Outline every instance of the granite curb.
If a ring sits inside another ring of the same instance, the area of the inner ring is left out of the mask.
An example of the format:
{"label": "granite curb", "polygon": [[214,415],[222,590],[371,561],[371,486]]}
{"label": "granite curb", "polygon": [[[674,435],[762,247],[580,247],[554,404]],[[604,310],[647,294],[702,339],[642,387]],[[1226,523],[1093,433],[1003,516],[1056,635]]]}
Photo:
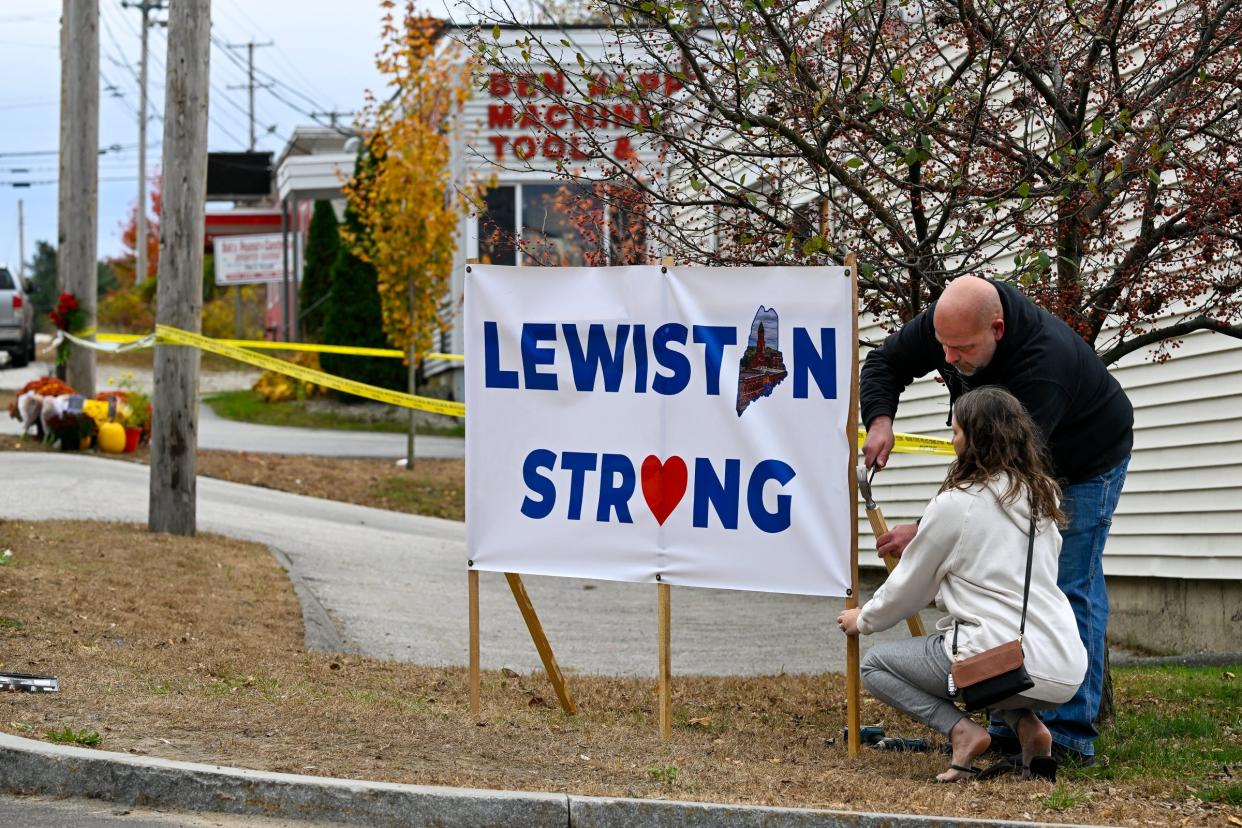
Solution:
{"label": "granite curb", "polygon": [[348,780],[239,769],[51,744],[0,733],[0,791],[15,794],[94,798],[125,805],[333,822],[389,828],[412,826],[483,828],[487,826],[556,826],[560,828],[641,828],[719,826],[731,828],[911,828],[997,825],[1034,826],[1046,823],[986,820],[916,815],[883,814],[583,796],[547,793],[498,791]]}

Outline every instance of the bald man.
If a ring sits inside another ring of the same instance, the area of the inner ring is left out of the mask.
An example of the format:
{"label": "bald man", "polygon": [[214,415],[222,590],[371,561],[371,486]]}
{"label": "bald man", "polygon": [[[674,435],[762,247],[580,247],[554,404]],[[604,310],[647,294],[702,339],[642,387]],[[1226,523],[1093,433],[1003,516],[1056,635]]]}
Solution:
{"label": "bald man", "polygon": [[[1127,470],[1133,439],[1133,409],[1123,390],[1088,344],[1060,319],[1033,304],[1011,285],[964,275],[951,282],[938,300],[887,339],[866,357],[860,380],[861,415],[868,430],[863,452],[868,467],[886,465],[894,444],[893,423],[901,393],[915,379],[936,370],[949,390],[949,425],[954,401],[967,390],[986,385],[1004,386],[1021,401],[1042,431],[1053,472],[1063,486],[1063,508],[1070,522],[1063,530],[1058,582],[1072,604],[1089,660],[1087,676],[1075,698],[1061,707],[1041,716],[1053,735],[1055,756],[1066,762],[1092,765],[1097,734],[1094,723],[1101,699],[1108,601],[1101,556]],[[900,556],[917,531],[917,524],[902,524],[876,539],[880,554]],[[995,720],[992,729],[995,748],[1008,751],[1018,742]]]}

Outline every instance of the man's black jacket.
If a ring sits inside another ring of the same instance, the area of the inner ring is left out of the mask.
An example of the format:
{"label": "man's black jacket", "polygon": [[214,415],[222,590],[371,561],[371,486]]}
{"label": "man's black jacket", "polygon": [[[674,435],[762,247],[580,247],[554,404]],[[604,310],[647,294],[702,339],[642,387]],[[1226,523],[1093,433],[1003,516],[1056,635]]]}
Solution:
{"label": "man's black jacket", "polygon": [[1005,387],[1021,401],[1042,431],[1047,443],[1055,474],[1063,483],[1077,483],[1114,467],[1131,452],[1133,437],[1133,408],[1120,385],[1085,341],[1060,319],[1037,307],[1010,285],[992,281],[999,293],[1006,327],[990,365],[966,378],[947,364],[933,327],[934,302],[867,356],[860,377],[861,414],[865,425],[880,415],[895,416],[900,394],[915,378],[937,370],[950,390],[950,406],[964,392],[987,384]]}

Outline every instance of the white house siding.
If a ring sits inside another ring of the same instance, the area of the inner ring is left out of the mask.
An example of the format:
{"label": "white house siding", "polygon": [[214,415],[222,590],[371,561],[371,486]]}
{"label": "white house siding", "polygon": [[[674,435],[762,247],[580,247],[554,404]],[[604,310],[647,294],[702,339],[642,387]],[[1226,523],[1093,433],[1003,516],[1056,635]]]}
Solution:
{"label": "white house siding", "polygon": [[[1188,337],[1166,363],[1152,363],[1145,351],[1130,355],[1111,368],[1135,406],[1135,447],[1127,480],[1105,551],[1105,575],[1183,579],[1242,580],[1242,341],[1202,331]],[[875,495],[890,525],[918,518],[942,478],[949,459],[895,454],[888,468],[875,478]],[[896,430],[947,438],[948,395],[943,386],[930,376],[916,381],[903,395],[895,423]],[[860,561],[865,565],[878,565],[868,521],[859,509]],[[862,328],[862,339],[880,342],[885,333],[872,323]],[[860,351],[860,362],[870,349]]]}

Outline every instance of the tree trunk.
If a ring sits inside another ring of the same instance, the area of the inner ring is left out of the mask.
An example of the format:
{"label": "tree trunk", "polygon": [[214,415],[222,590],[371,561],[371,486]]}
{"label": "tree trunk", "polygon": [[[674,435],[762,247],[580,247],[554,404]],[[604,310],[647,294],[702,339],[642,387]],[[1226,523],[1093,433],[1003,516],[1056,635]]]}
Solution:
{"label": "tree trunk", "polygon": [[[207,150],[210,37],[210,0],[186,0],[170,5],[164,127],[163,192],[156,323],[198,333],[201,329],[202,279]],[[152,531],[192,536],[196,530],[196,438],[200,353],[196,347],[156,345],[148,528]]]}
{"label": "tree trunk", "polygon": [[[408,425],[406,470],[412,472],[415,466],[415,443],[416,409],[408,409],[409,418]],[[417,364],[415,360],[415,348],[411,345],[408,358],[409,362],[408,369],[408,391],[411,395],[415,395],[417,391]]]}

